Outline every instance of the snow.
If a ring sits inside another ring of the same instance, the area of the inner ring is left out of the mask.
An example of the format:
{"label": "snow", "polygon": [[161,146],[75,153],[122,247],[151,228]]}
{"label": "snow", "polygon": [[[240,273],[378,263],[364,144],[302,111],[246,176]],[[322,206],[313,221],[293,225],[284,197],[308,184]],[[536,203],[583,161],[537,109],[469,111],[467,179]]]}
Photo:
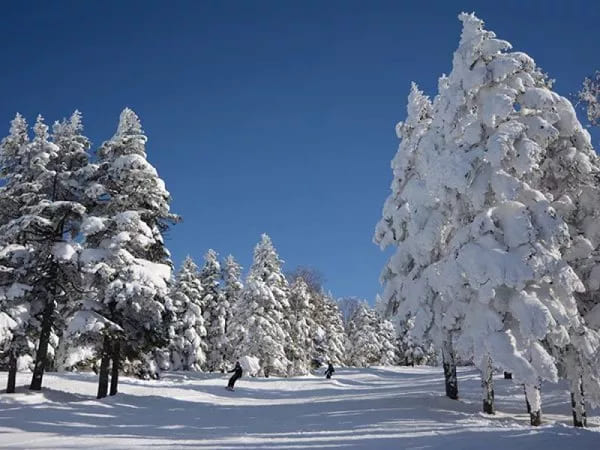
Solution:
{"label": "snow", "polygon": [[53,245],[52,252],[53,256],[59,260],[64,261],[71,261],[77,255],[77,251],[75,247],[71,244],[67,242],[58,242]]}
{"label": "snow", "polygon": [[260,363],[258,358],[250,356],[243,356],[239,358],[239,362],[242,368],[247,375],[255,376],[260,370]]}
{"label": "snow", "polygon": [[88,216],[84,220],[81,225],[81,230],[84,235],[91,235],[103,231],[106,227],[105,222],[106,220],[100,217]]}
{"label": "snow", "polygon": [[133,266],[130,268],[136,278],[149,283],[161,289],[166,289],[167,285],[166,284],[171,277],[171,269],[167,264],[155,263],[138,257],[135,261],[137,265]]}
{"label": "snow", "polygon": [[[0,446],[11,448],[45,449],[72,448],[120,449],[131,448],[211,448],[228,449],[251,448],[341,448],[396,449],[400,448],[459,449],[513,450],[539,448],[546,450],[570,448],[581,450],[598,448],[600,437],[600,421],[596,416],[589,419],[589,429],[572,428],[567,384],[543,384],[541,393],[544,400],[544,424],[536,428],[529,427],[522,387],[497,375],[495,380],[497,415],[490,416],[480,413],[481,405],[480,374],[473,368],[459,368],[461,400],[454,401],[444,397],[442,369],[431,367],[366,368],[364,369],[337,369],[332,380],[327,380],[321,375],[290,378],[253,378],[245,376],[239,380],[233,394],[224,389],[228,375],[204,374],[185,372],[168,373],[159,381],[146,381],[123,377],[119,395],[99,401],[94,398],[97,376],[91,373],[46,374],[48,388],[39,393],[28,392],[23,384],[29,377],[19,374],[17,395],[0,394]],[[6,373],[0,373],[0,384],[6,383]]]}
{"label": "snow", "polygon": [[18,325],[9,315],[5,313],[0,311],[0,343],[4,342],[11,337],[10,331]]}

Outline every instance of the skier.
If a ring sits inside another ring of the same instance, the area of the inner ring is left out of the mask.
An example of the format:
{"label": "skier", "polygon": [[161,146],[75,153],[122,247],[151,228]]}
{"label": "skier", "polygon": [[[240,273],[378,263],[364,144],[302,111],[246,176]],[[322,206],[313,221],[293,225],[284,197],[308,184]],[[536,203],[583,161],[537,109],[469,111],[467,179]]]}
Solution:
{"label": "skier", "polygon": [[238,379],[242,377],[243,370],[238,360],[236,363],[234,369],[230,371],[227,372],[229,373],[233,373],[233,374],[229,380],[228,385],[226,388],[228,390],[233,391],[235,383]]}
{"label": "skier", "polygon": [[325,372],[326,378],[329,380],[335,371],[335,370],[331,362],[328,362],[328,366]]}

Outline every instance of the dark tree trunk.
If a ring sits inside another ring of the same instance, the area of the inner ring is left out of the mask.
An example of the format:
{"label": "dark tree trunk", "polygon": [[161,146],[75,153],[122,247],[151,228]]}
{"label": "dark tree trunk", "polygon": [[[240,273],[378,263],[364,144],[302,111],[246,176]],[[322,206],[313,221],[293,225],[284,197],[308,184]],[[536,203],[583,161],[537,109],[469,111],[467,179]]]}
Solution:
{"label": "dark tree trunk", "polygon": [[508,372],[505,371],[504,374],[504,379],[512,379],[512,373]]}
{"label": "dark tree trunk", "polygon": [[531,412],[531,406],[527,397],[527,392],[525,387],[523,384],[525,398],[526,402],[526,409],[528,414],[532,413]]}
{"label": "dark tree trunk", "polygon": [[10,353],[8,371],[8,377],[7,382],[6,393],[15,393],[16,385],[17,363],[17,357],[16,353],[11,351]]}
{"label": "dark tree trunk", "polygon": [[494,401],[493,378],[493,371],[491,361],[488,357],[488,363],[482,373],[483,400],[483,412],[487,414],[495,414]]}
{"label": "dark tree trunk", "polygon": [[113,348],[112,359],[111,381],[110,386],[110,395],[112,396],[117,394],[118,390],[118,384],[120,364],[120,342],[117,340],[114,344]]}
{"label": "dark tree trunk", "polygon": [[538,426],[542,424],[541,415],[541,404],[540,387],[535,385],[525,385],[525,390],[528,410],[530,417],[530,424],[533,426]]}
{"label": "dark tree trunk", "polygon": [[530,424],[533,426],[539,426],[542,424],[541,415],[541,409],[539,409],[535,411],[530,413]]}
{"label": "dark tree trunk", "polygon": [[54,319],[55,303],[53,293],[47,300],[47,302],[43,312],[42,324],[38,347],[36,354],[36,359],[31,382],[29,389],[39,391],[42,387],[42,382],[47,359],[49,341]]}
{"label": "dark tree trunk", "polygon": [[580,378],[572,383],[571,390],[571,400],[573,420],[573,425],[576,427],[587,427],[587,418],[585,406],[585,399],[584,395],[582,379]]}
{"label": "dark tree trunk", "polygon": [[455,357],[450,338],[447,341],[443,343],[442,351],[443,363],[443,367],[445,379],[445,384],[446,396],[452,399],[458,399],[458,389]]}
{"label": "dark tree trunk", "polygon": [[109,380],[109,368],[111,356],[111,344],[109,336],[104,336],[101,363],[99,375],[99,382],[98,387],[97,398],[99,399],[103,398],[107,396]]}

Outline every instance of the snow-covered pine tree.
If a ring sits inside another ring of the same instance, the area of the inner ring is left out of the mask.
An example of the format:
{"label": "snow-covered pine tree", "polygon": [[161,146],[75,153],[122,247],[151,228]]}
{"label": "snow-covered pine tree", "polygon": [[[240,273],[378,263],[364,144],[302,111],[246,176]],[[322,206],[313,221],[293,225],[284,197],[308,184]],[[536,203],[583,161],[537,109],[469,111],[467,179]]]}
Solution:
{"label": "snow-covered pine tree", "polygon": [[313,316],[314,328],[311,333],[313,353],[311,356],[311,368],[316,369],[325,363],[327,359],[327,348],[326,319],[325,294],[321,291],[317,292],[312,292],[309,298],[310,302],[310,308],[313,312]]}
{"label": "snow-covered pine tree", "polygon": [[225,356],[226,364],[230,365],[235,362],[235,349],[244,331],[245,323],[241,322],[242,317],[244,317],[243,308],[241,301],[243,286],[241,279],[242,267],[231,254],[225,260],[222,271],[223,294],[227,305],[229,305],[229,319],[226,323],[226,341]]}
{"label": "snow-covered pine tree", "polygon": [[[442,237],[443,246],[434,253],[435,259],[413,280],[412,299],[405,300],[410,290],[387,274],[392,294],[404,291],[400,299],[401,309],[415,312],[401,303],[428,303],[421,300],[429,295],[434,306],[430,320],[422,320],[416,315],[415,330],[450,320],[456,324],[453,341],[463,358],[471,359],[481,368],[486,388],[484,404],[492,399],[490,363],[514,373],[526,386],[533,425],[541,422],[539,379],[557,379],[557,369],[544,344],[550,341],[561,349],[573,341],[572,331],[580,329],[581,321],[575,295],[584,288],[577,275],[561,255],[569,245],[569,229],[553,207],[553,197],[541,181],[541,162],[551,154],[550,147],[560,134],[558,123],[571,117],[554,111],[543,111],[543,105],[559,96],[550,93],[547,78],[524,53],[505,51],[511,46],[483,29],[482,22],[473,15],[461,14],[464,27],[459,48],[455,53],[451,75],[440,79],[440,92],[434,103],[432,121],[419,140],[417,156],[428,165],[422,191],[438,202],[434,210],[442,212],[441,229],[434,234]],[[403,203],[395,200],[377,237],[384,245],[411,228],[397,225],[397,217],[403,215]],[[394,275],[407,266],[411,271],[418,265],[405,247],[393,257],[388,270]],[[418,205],[421,213],[429,204],[414,198],[406,204]],[[444,315],[436,314],[436,306],[446,304]],[[564,102],[557,100],[555,105],[564,111]],[[386,224],[393,226],[391,233],[386,231]],[[426,316],[431,309],[422,308]]]}
{"label": "snow-covered pine tree", "polygon": [[31,259],[32,253],[27,246],[16,244],[10,244],[3,247],[0,254],[0,356],[3,368],[8,371],[6,393],[15,393],[16,377],[18,371],[29,371],[33,366],[35,351],[35,339],[37,335],[37,322],[30,317],[30,308],[33,286],[24,282],[32,283],[29,277],[23,276],[15,270],[33,265]]}
{"label": "snow-covered pine tree", "polygon": [[344,324],[348,324],[358,307],[362,304],[366,304],[366,301],[357,297],[351,296],[347,297],[343,297],[336,300],[339,309],[343,320]]}
{"label": "snow-covered pine tree", "polygon": [[[89,187],[87,182],[95,169],[94,165],[89,163],[89,152],[91,144],[88,138],[83,135],[82,114],[76,109],[69,118],[54,122],[52,129],[52,140],[59,150],[55,161],[51,161],[51,165],[56,172],[56,180],[53,184],[54,195],[59,200],[69,200],[77,203],[87,208],[88,202],[86,191]],[[55,317],[55,329],[62,334],[67,327],[64,319],[71,316],[74,310],[78,310],[82,295],[83,282],[79,265],[78,254],[76,258],[72,258],[73,263],[61,268],[63,273],[66,273],[65,269],[69,269],[69,275],[70,281],[65,285],[69,288],[64,290],[62,300],[58,302]],[[70,230],[71,240],[78,240],[80,221]],[[82,249],[79,244],[71,243],[72,248],[78,252]],[[53,355],[53,369],[59,368],[58,361],[55,361],[57,355]],[[58,351],[60,342],[53,346]],[[59,336],[53,336],[58,342]]]}
{"label": "snow-covered pine tree", "polygon": [[400,354],[399,359],[401,364],[409,366],[426,364],[431,361],[435,361],[435,353],[432,344],[421,344],[413,337],[412,332],[414,325],[414,317],[408,319],[400,324],[400,328],[397,339],[397,344]]}
{"label": "snow-covered pine tree", "polygon": [[379,321],[376,313],[365,305],[361,303],[355,311],[347,326],[347,346],[348,352],[347,361],[348,365],[356,367],[366,367],[379,364],[381,356],[381,347],[378,332]]}
{"label": "snow-covered pine tree", "polygon": [[399,362],[399,350],[397,344],[397,333],[392,322],[379,319],[377,325],[377,333],[380,350],[379,361],[379,365],[390,366],[397,365]]}
{"label": "snow-covered pine tree", "polygon": [[[53,332],[57,309],[66,302],[73,290],[79,286],[79,273],[77,263],[79,244],[74,241],[86,208],[79,202],[79,181],[75,175],[87,162],[86,146],[87,140],[83,139],[81,148],[75,149],[63,143],[59,136],[55,136],[61,145],[51,142],[47,126],[39,115],[34,128],[34,139],[30,142],[16,146],[4,146],[4,159],[9,173],[3,194],[11,197],[13,217],[0,228],[0,234],[8,248],[15,244],[25,246],[29,257],[19,260],[26,265],[12,267],[18,275],[11,280],[29,286],[29,326],[35,329],[38,342],[30,389],[40,390],[48,357],[53,355],[57,339]],[[18,135],[26,131],[25,123],[17,116]],[[19,279],[29,281],[24,284]]]}
{"label": "snow-covered pine tree", "polygon": [[[3,341],[0,346],[0,350],[8,368],[7,393],[15,393],[16,376],[18,369],[29,369],[33,362],[35,339],[29,313],[33,278],[29,276],[30,272],[21,270],[22,267],[29,267],[32,263],[31,257],[34,252],[22,239],[16,239],[18,243],[13,243],[14,237],[9,238],[0,233],[0,262],[1,266],[0,313],[2,319],[0,335]],[[17,114],[11,122],[10,133],[0,144],[0,175],[4,184],[0,187],[0,227],[4,227],[21,215],[21,208],[28,203],[31,190],[28,185],[29,159],[29,140],[27,123],[21,115]]]}
{"label": "snow-covered pine tree", "polygon": [[207,371],[224,371],[226,368],[226,362],[227,342],[226,329],[230,314],[230,310],[220,285],[221,273],[221,269],[217,253],[210,248],[205,255],[205,261],[200,274],[200,281],[203,288],[203,298],[205,326],[207,331],[206,339],[208,351],[206,365]]}
{"label": "snow-covered pine tree", "polygon": [[384,203],[382,218],[376,227],[374,242],[382,248],[394,247],[395,251],[382,272],[381,279],[384,289],[377,306],[385,317],[393,321],[397,330],[401,332],[406,329],[406,324],[411,323],[411,338],[416,345],[425,346],[432,342],[442,352],[447,397],[458,399],[458,387],[456,373],[456,360],[453,347],[453,339],[459,324],[460,314],[449,311],[452,304],[432,287],[427,276],[427,270],[443,255],[449,233],[458,227],[456,210],[444,195],[436,195],[440,187],[433,184],[430,173],[438,169],[435,152],[443,143],[441,134],[430,130],[432,122],[433,104],[413,82],[408,98],[406,121],[397,124],[396,132],[401,141],[397,152],[391,163],[393,174],[391,193]]}
{"label": "snow-covered pine tree", "polygon": [[273,374],[282,376],[287,375],[290,363],[286,355],[286,350],[290,342],[290,326],[286,320],[289,308],[289,289],[287,281],[281,270],[282,263],[269,237],[263,233],[261,240],[255,248],[253,262],[242,293],[242,301],[245,311],[244,318],[245,330],[241,332],[240,340],[235,351],[236,357],[247,356],[258,357],[261,367],[260,374],[267,376]]}
{"label": "snow-covered pine tree", "polygon": [[510,44],[495,38],[495,34],[483,29],[483,22],[473,15],[463,13],[459,17],[464,24],[459,47],[454,56],[452,73],[440,81],[440,92],[434,103],[433,121],[428,134],[442,142],[433,149],[423,146],[435,163],[428,181],[434,194],[455,211],[459,226],[451,228],[445,239],[447,245],[439,261],[426,269],[425,275],[436,293],[450,305],[445,316],[458,317],[462,323],[456,334],[455,345],[460,355],[471,360],[481,369],[484,388],[484,410],[493,411],[493,389],[491,385],[491,364],[511,372],[526,387],[532,426],[541,424],[540,380],[557,380],[557,367],[543,343],[548,339],[563,346],[569,344],[569,329],[577,329],[580,319],[574,294],[584,288],[577,275],[560,254],[569,243],[569,230],[552,205],[552,196],[540,184],[540,163],[548,154],[548,147],[559,134],[553,125],[560,117],[546,114],[537,109],[546,97],[540,88],[548,86],[544,75],[529,56],[518,52],[508,52]]}
{"label": "snow-covered pine tree", "polygon": [[[333,314],[334,310],[328,306],[327,302],[332,300],[331,296],[326,294],[323,289],[324,275],[317,269],[306,266],[300,266],[285,275],[293,286],[301,278],[306,285],[309,303],[308,308],[311,314],[307,321],[310,342],[307,346],[309,369],[315,369],[328,362],[329,341],[332,340],[331,346],[334,350],[332,363],[337,364],[342,362],[344,338],[343,325],[333,316],[333,321],[328,319],[329,315]],[[341,329],[342,335],[336,334]],[[294,319],[288,319],[293,324]]]}
{"label": "snow-covered pine tree", "polygon": [[163,319],[168,299],[172,263],[161,234],[178,218],[169,211],[170,196],[156,170],[146,159],[146,139],[137,116],[131,109],[125,108],[121,114],[116,134],[98,149],[98,169],[96,177],[96,204],[82,227],[86,247],[82,256],[96,290],[96,301],[88,308],[105,318],[109,325],[99,330],[103,340],[98,395],[99,399],[106,396],[108,387],[108,372],[111,358],[113,362],[111,389],[111,396],[117,392],[118,375],[122,359],[126,358],[137,375],[147,375],[156,370],[150,353],[168,343],[167,332]]}
{"label": "snow-covered pine tree", "polygon": [[584,80],[582,89],[579,93],[579,98],[583,103],[586,109],[588,121],[593,125],[597,126],[600,125],[600,71],[596,71],[595,75]]}
{"label": "snow-covered pine tree", "polygon": [[322,308],[321,313],[317,316],[319,320],[316,325],[324,331],[323,338],[321,344],[323,348],[325,359],[335,365],[343,365],[345,360],[346,350],[345,344],[346,340],[346,335],[343,322],[342,315],[336,302],[332,296],[328,294],[322,294],[321,298],[318,302],[318,307]]}
{"label": "snow-covered pine tree", "polygon": [[552,139],[546,147],[547,155],[541,164],[542,174],[541,185],[554,199],[552,205],[567,224],[571,238],[570,245],[563,248],[563,258],[570,264],[585,286],[585,292],[575,293],[579,313],[585,316],[585,321],[573,321],[574,327],[569,329],[569,345],[565,347],[563,339],[547,338],[546,343],[559,363],[559,375],[570,382],[575,426],[585,426],[585,393],[589,402],[597,406],[600,402],[600,366],[597,358],[600,351],[600,300],[597,295],[600,288],[600,214],[598,207],[600,203],[600,188],[597,183],[600,178],[600,159],[592,147],[590,136],[577,119],[575,109],[567,99],[558,95],[550,90],[551,86],[541,84],[525,93],[521,100],[521,106],[536,112],[547,120],[555,131]]}
{"label": "snow-covered pine tree", "polygon": [[171,290],[171,298],[173,303],[174,317],[169,331],[171,363],[171,370],[190,370],[197,371],[202,370],[206,362],[207,347],[203,313],[201,306],[204,293],[198,268],[189,255],[184,261],[177,275]]}
{"label": "snow-covered pine tree", "polygon": [[288,348],[287,355],[292,364],[290,375],[305,375],[309,373],[311,368],[312,357],[314,353],[312,333],[316,327],[313,318],[313,314],[310,288],[303,278],[297,276],[291,286],[289,300],[290,306],[289,321],[291,325],[291,344]]}

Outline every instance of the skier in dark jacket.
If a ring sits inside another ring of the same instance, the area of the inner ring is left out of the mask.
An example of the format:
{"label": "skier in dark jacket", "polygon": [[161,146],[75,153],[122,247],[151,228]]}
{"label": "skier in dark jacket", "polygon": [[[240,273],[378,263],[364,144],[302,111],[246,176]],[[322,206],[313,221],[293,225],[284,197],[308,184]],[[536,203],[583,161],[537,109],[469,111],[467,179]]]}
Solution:
{"label": "skier in dark jacket", "polygon": [[229,380],[227,388],[229,390],[234,390],[234,386],[236,381],[240,378],[242,377],[243,370],[238,360],[236,363],[234,369],[230,371],[227,372],[229,373],[233,373],[233,374]]}
{"label": "skier in dark jacket", "polygon": [[325,372],[325,375],[327,379],[330,379],[333,374],[336,371],[331,363],[332,362],[328,362],[328,366]]}

